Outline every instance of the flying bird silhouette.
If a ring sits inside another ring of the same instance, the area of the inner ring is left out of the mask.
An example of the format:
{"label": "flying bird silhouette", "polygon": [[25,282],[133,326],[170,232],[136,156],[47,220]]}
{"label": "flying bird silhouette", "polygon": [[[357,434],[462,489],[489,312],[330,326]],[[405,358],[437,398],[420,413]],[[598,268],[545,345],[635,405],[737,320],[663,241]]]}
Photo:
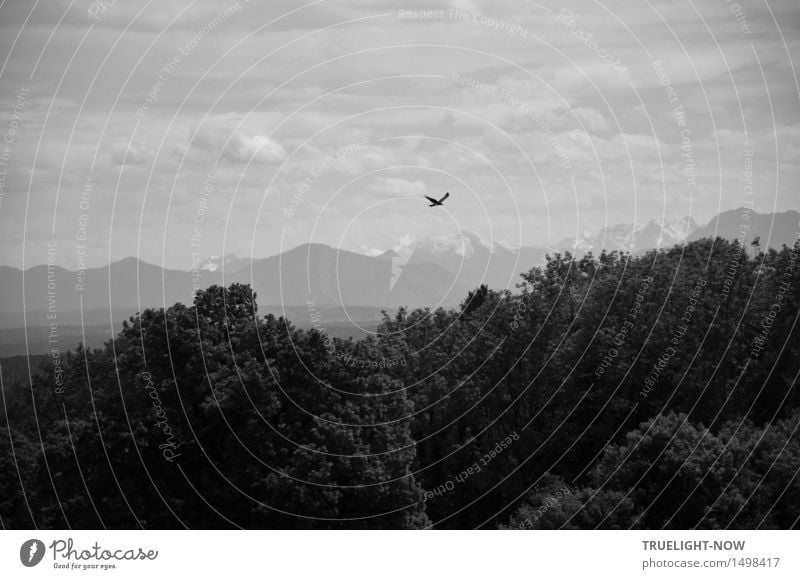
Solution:
{"label": "flying bird silhouette", "polygon": [[449,197],[449,192],[446,192],[446,193],[441,199],[437,200],[428,196],[424,196],[432,203],[428,206],[431,207],[438,206],[442,206],[444,201]]}

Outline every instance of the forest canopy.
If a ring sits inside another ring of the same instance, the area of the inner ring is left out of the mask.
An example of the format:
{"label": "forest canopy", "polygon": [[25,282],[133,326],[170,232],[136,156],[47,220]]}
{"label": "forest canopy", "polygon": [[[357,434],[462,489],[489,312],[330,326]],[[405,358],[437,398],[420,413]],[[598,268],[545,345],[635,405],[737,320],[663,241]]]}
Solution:
{"label": "forest canopy", "polygon": [[256,295],[246,284],[198,291],[192,304],[143,310],[101,349],[75,348],[55,366],[50,359],[29,380],[3,380],[0,447],[0,522],[3,528],[510,528],[514,529],[669,528],[797,528],[800,515],[800,437],[798,305],[797,245],[780,249],[745,248],[718,237],[635,256],[613,252],[577,259],[568,253],[549,256],[545,264],[522,274],[517,292],[478,287],[455,309],[404,309],[385,314],[377,334],[358,340],[333,338],[322,329],[299,330],[288,319],[259,315]]}

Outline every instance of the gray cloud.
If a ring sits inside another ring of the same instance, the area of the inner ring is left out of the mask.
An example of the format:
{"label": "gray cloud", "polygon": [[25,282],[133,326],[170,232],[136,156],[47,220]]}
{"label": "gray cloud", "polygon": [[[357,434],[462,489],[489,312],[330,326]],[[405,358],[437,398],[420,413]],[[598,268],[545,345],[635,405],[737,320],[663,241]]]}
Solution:
{"label": "gray cloud", "polygon": [[[671,214],[706,221],[718,210],[742,205],[743,151],[752,148],[758,210],[800,209],[796,190],[800,145],[800,97],[792,62],[800,53],[800,6],[790,2],[711,2],[597,3],[579,0],[565,4],[473,1],[323,1],[304,6],[294,2],[155,2],[119,0],[100,14],[89,0],[37,3],[7,2],[0,7],[0,47],[5,64],[0,77],[0,132],[9,128],[20,89],[28,89],[28,104],[14,136],[0,215],[0,262],[20,266],[24,247],[27,265],[44,261],[43,244],[55,236],[68,255],[74,239],[80,194],[89,175],[96,183],[89,228],[94,242],[90,265],[130,255],[183,268],[188,258],[186,243],[203,178],[213,173],[216,183],[203,241],[203,252],[235,251],[260,256],[276,253],[282,236],[288,247],[312,240],[335,245],[343,241],[350,247],[391,247],[406,233],[418,239],[458,226],[485,233],[523,230],[523,238],[505,240],[515,244],[551,244],[581,228],[595,230],[606,224]],[[415,218],[414,207],[400,198],[444,189],[458,192],[452,221]],[[338,161],[313,179],[290,221],[280,216],[302,182],[331,155]],[[698,171],[694,186],[687,183],[681,146],[687,138]],[[433,10],[441,13],[425,19],[403,16],[398,11]],[[338,157],[340,149],[358,143],[366,146]],[[682,106],[686,125],[679,125],[674,112]]]}

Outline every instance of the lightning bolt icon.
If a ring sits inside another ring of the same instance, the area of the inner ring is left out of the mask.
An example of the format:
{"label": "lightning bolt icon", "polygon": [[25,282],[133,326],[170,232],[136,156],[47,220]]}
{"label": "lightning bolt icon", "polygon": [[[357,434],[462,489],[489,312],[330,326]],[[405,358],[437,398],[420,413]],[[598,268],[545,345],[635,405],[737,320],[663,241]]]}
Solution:
{"label": "lightning bolt icon", "polygon": [[30,547],[29,556],[29,561],[30,563],[38,550],[38,544],[35,542],[33,542]]}

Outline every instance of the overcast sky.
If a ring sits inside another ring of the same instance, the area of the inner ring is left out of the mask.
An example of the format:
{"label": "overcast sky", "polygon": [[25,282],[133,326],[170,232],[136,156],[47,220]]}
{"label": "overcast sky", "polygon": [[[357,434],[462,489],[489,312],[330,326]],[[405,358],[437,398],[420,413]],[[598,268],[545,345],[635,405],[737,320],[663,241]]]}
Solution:
{"label": "overcast sky", "polygon": [[[466,229],[511,245],[544,245],[610,224],[692,216],[702,225],[719,212],[749,202],[760,212],[800,209],[800,90],[795,67],[800,66],[800,2],[646,1],[539,3],[523,1],[382,2],[377,0],[300,2],[83,0],[13,1],[0,3],[0,264],[29,267],[47,261],[48,243],[55,243],[58,265],[75,270],[83,245],[89,267],[130,256],[175,268],[191,269],[193,253],[264,257],[309,241],[360,251],[393,247],[403,238],[420,239]],[[452,193],[444,208],[429,209],[420,196]]]}

